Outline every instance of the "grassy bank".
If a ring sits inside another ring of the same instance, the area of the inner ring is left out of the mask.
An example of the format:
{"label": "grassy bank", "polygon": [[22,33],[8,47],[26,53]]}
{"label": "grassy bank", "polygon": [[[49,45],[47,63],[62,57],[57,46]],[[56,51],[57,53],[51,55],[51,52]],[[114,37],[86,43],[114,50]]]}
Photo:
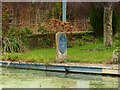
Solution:
{"label": "grassy bank", "polygon": [[[66,61],[69,62],[74,62],[89,63],[105,63],[111,60],[112,56],[112,53],[114,49],[113,47],[109,47],[109,48],[104,47],[102,43],[99,43],[95,44],[91,44],[80,46],[76,46],[72,48],[68,48],[67,53],[68,53],[67,57],[68,56]],[[32,50],[28,52],[24,53],[11,53],[13,54],[7,53],[7,54],[2,56],[2,58],[1,56],[2,60],[20,61],[23,62],[21,61],[28,62],[34,62],[41,63],[39,62],[47,63],[51,63],[56,62],[56,49],[35,49],[37,50]]]}
{"label": "grassy bank", "polygon": [[76,62],[91,63],[105,63],[110,61],[112,57],[112,53],[114,49],[113,46],[111,49],[110,47],[108,48],[104,47],[102,43],[97,43],[99,44],[91,44],[79,47],[75,47],[73,50],[72,48],[68,49],[68,61],[71,62]]}

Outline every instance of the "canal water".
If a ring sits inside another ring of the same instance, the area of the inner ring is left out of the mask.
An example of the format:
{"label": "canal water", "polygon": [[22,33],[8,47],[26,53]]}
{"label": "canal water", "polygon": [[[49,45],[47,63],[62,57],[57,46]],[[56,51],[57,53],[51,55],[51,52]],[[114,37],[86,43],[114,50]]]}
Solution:
{"label": "canal water", "polygon": [[118,77],[114,77],[98,75],[94,75],[78,74],[67,74],[63,73],[53,72],[34,70],[21,69],[5,68],[0,68],[0,89],[3,88],[118,88],[118,86],[120,83],[118,81]]}

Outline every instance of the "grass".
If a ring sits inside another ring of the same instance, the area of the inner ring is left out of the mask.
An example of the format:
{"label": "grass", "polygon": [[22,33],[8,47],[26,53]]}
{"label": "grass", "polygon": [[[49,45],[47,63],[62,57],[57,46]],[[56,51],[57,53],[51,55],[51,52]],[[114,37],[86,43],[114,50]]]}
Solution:
{"label": "grass", "polygon": [[110,60],[111,60],[112,56],[112,51],[113,53],[114,48],[109,48],[111,47],[108,48],[104,47],[102,43],[97,43],[99,44],[92,44],[86,45],[79,47],[75,47],[73,50],[72,48],[68,49],[68,60],[67,61],[72,62],[76,62],[91,63],[104,63]]}
{"label": "grass", "polygon": [[[112,56],[112,53],[115,48],[113,47],[104,47],[102,43],[99,43],[95,44],[90,44],[82,46],[76,46],[72,48],[68,48],[67,51],[68,55],[67,53],[68,58],[67,56],[67,62],[74,62],[89,63],[104,63],[111,60]],[[19,60],[27,62],[45,63],[47,64],[51,63],[56,62],[56,50],[54,49],[35,49],[37,50],[32,50],[26,53],[17,53],[7,54],[7,59],[10,60]],[[2,59],[5,60],[5,58],[3,55]]]}

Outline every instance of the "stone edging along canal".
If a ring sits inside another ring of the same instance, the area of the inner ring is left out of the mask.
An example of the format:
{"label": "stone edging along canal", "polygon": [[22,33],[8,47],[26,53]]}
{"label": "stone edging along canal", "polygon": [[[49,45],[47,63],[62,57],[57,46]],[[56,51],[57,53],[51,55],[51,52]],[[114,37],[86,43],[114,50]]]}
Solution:
{"label": "stone edging along canal", "polygon": [[93,65],[79,65],[78,63],[78,65],[66,63],[64,64],[56,63],[48,65],[46,65],[42,63],[37,64],[35,63],[22,63],[16,62],[4,61],[0,61],[0,67],[12,68],[27,69],[33,69],[38,70],[51,71],[70,73],[79,73],[88,74],[92,74],[107,75],[116,76],[120,76],[120,68],[116,67],[118,68],[114,67],[109,67],[111,66],[110,64],[108,68],[108,66],[97,65],[99,66]]}

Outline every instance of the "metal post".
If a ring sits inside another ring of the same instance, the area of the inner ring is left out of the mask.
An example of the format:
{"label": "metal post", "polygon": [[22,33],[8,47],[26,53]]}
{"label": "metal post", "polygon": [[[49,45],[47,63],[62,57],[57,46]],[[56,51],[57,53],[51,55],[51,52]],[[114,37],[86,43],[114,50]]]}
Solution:
{"label": "metal post", "polygon": [[63,0],[62,5],[62,21],[65,22],[66,22],[66,12],[67,0]]}

